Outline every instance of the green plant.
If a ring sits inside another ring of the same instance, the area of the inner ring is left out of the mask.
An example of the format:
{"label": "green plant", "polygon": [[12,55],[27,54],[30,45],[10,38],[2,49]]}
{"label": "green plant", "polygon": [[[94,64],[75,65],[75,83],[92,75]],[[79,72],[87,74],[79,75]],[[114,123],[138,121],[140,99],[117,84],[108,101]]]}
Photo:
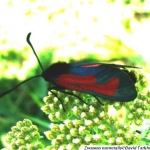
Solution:
{"label": "green plant", "polygon": [[[135,85],[138,92],[137,98],[133,101],[129,102],[114,102],[100,98],[99,99],[104,105],[100,104],[95,98],[90,95],[74,91],[71,91],[87,103],[85,103],[73,96],[64,94],[59,91],[53,90],[56,96],[50,92],[48,96],[43,99],[45,105],[41,108],[43,112],[47,114],[51,122],[50,125],[50,130],[44,132],[45,135],[50,142],[49,146],[43,146],[42,142],[40,142],[41,138],[38,132],[37,126],[32,125],[31,121],[26,119],[22,122],[18,122],[16,126],[11,128],[13,130],[8,133],[6,141],[10,144],[11,148],[20,150],[25,149],[40,149],[51,150],[58,150],[62,149],[67,150],[72,149],[80,149],[84,145],[132,145],[136,144],[141,145],[143,144],[143,139],[146,138],[144,144],[147,144],[146,141],[149,137],[148,131],[144,138],[139,133],[135,132],[138,126],[142,125],[144,119],[150,119],[150,114],[149,109],[150,97],[149,99],[150,92],[147,87],[148,83],[145,75],[138,70],[130,69],[127,70],[135,75],[136,79]],[[61,103],[58,98],[61,98],[66,111],[64,111]]]}

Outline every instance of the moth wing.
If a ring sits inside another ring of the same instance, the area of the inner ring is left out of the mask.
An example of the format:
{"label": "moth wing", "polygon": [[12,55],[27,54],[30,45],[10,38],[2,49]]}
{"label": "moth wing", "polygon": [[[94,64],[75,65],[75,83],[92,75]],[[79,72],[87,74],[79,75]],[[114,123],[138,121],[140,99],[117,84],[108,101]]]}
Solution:
{"label": "moth wing", "polygon": [[62,74],[58,76],[56,83],[57,84],[61,86],[69,89],[78,91],[101,97],[107,99],[112,100],[125,102],[133,100],[136,98],[137,94],[134,84],[128,74],[118,68],[114,66],[105,64],[97,63],[87,63],[81,64],[83,63],[77,64],[79,63],[75,64],[70,64],[70,69],[69,69],[67,74]]}

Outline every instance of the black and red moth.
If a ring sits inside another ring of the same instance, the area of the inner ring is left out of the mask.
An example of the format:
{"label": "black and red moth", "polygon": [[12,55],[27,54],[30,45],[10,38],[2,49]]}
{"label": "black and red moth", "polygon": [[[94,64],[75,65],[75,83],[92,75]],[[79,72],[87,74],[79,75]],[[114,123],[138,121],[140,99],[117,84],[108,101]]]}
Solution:
{"label": "black and red moth", "polygon": [[56,87],[57,89],[62,88],[74,90],[100,97],[107,99],[116,101],[127,102],[133,100],[137,97],[137,92],[135,88],[134,84],[132,80],[128,74],[122,70],[118,69],[120,65],[105,64],[97,63],[77,63],[73,64],[61,63],[56,63],[52,65],[49,68],[43,72],[42,77],[47,81],[53,83]]}
{"label": "black and red moth", "polygon": [[92,63],[88,62],[84,63],[64,63],[60,62],[53,64],[48,68],[44,70],[38,58],[32,45],[29,40],[31,33],[29,33],[27,37],[27,41],[28,43],[31,47],[43,71],[42,75],[39,75],[28,79],[24,81],[12,89],[8,91],[4,92],[0,94],[0,97],[2,97],[10,92],[22,84],[29,80],[33,78],[42,76],[46,81],[51,82],[54,86],[53,90],[54,89],[58,89],[56,90],[63,89],[68,89],[77,91],[90,94],[94,96],[96,96],[115,101],[124,102],[126,102],[134,100],[137,96],[137,92],[133,81],[129,75],[130,74],[120,69],[121,68],[129,67],[132,68],[137,68],[135,67],[120,65],[111,64],[99,63]]}

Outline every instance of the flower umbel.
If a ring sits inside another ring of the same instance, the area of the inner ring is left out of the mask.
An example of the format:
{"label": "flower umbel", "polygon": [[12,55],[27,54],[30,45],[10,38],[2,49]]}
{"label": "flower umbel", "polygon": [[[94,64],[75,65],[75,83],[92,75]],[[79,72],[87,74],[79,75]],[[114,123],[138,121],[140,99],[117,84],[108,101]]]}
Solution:
{"label": "flower umbel", "polygon": [[38,130],[37,126],[33,125],[31,121],[29,119],[25,119],[22,121],[17,122],[16,126],[14,126],[12,127],[10,132],[8,132],[7,136],[6,141],[11,147],[14,150],[22,150],[33,149],[42,150],[44,147],[44,145],[39,141],[41,137],[38,131]]}

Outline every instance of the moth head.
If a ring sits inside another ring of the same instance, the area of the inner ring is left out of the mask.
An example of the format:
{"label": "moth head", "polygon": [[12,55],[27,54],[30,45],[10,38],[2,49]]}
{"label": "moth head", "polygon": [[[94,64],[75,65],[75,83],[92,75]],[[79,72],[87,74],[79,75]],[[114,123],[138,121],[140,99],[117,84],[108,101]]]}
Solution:
{"label": "moth head", "polygon": [[53,64],[49,67],[43,72],[42,77],[47,81],[52,82],[50,81],[54,78],[58,78],[57,77],[62,74],[66,74],[68,72],[69,68],[69,64],[68,64],[64,62],[60,62]]}

